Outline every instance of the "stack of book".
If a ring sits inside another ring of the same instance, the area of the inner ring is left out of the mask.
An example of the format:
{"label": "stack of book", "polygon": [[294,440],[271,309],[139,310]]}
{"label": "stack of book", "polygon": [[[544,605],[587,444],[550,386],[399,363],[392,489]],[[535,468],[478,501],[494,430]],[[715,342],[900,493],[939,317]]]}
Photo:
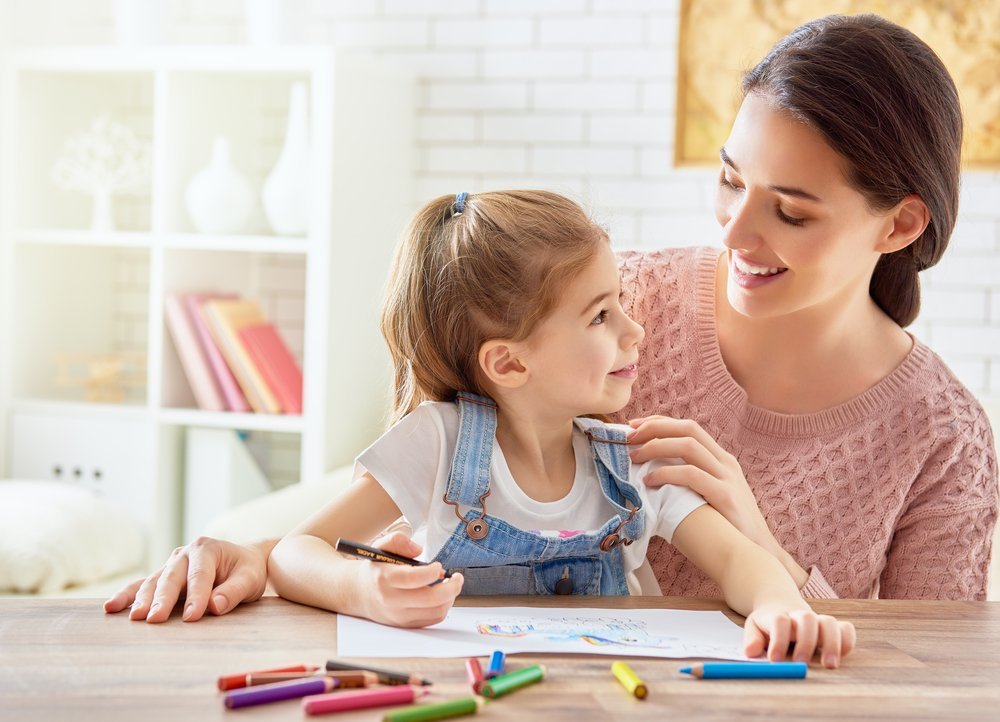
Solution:
{"label": "stack of book", "polygon": [[274,324],[268,321],[255,301],[224,293],[168,294],[165,300],[166,322],[188,381],[200,408],[215,411],[302,414],[302,371]]}

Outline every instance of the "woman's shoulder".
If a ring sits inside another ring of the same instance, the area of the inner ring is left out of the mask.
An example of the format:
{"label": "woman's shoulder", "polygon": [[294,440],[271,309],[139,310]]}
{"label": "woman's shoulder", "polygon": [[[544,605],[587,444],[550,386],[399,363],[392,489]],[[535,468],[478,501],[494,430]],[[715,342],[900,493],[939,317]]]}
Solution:
{"label": "woman's shoulder", "polygon": [[624,273],[651,273],[660,275],[683,273],[695,267],[706,254],[717,256],[720,249],[709,246],[689,246],[687,247],[674,247],[651,250],[638,250],[634,249],[620,250],[616,252],[620,270]]}
{"label": "woman's shoulder", "polygon": [[989,419],[980,401],[962,382],[948,365],[935,351],[918,339],[914,339],[913,357],[916,365],[914,383],[909,385],[913,410],[929,422],[961,432],[968,432],[977,435],[988,435],[992,441],[992,433]]}

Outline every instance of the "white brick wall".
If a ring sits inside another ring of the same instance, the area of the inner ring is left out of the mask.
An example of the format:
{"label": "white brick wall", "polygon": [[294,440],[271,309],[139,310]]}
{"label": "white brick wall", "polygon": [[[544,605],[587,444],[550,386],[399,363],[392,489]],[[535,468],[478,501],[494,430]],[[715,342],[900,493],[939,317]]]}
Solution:
{"label": "white brick wall", "polygon": [[[518,186],[544,187],[575,195],[608,227],[618,247],[644,248],[719,242],[711,208],[713,172],[671,168],[679,0],[288,0],[294,39],[370,50],[418,75],[416,203],[441,193]],[[1000,397],[1000,172],[969,172],[965,174],[960,220],[945,260],[925,276],[924,310],[913,330],[946,358],[961,378],[978,394]],[[113,42],[111,0],[9,0],[12,6],[0,23],[10,22],[9,35],[26,44]],[[169,0],[167,39],[177,43],[242,41],[245,29],[240,0]]]}

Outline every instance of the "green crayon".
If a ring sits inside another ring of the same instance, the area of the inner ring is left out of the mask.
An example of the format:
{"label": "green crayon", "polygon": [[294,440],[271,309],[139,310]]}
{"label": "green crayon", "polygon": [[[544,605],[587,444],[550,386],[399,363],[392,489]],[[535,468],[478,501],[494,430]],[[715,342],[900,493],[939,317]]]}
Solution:
{"label": "green crayon", "polygon": [[496,698],[517,690],[521,688],[541,681],[545,675],[545,667],[541,665],[534,665],[499,676],[484,682],[479,693],[486,697]]}
{"label": "green crayon", "polygon": [[383,716],[383,722],[429,722],[476,713],[485,702],[481,698],[467,697],[437,703],[413,705],[388,712]]}

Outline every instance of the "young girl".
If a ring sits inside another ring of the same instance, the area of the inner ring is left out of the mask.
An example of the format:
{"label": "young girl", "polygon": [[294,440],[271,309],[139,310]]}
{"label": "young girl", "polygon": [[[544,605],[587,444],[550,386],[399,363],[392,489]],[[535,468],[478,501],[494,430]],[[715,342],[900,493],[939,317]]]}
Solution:
{"label": "young girl", "polygon": [[[629,400],[644,331],[621,310],[619,272],[606,234],[570,200],[541,190],[441,197],[421,209],[398,248],[381,322],[395,366],[394,426],[358,457],[354,484],[344,493],[280,541],[271,553],[268,571],[277,591],[288,599],[397,626],[422,627],[442,620],[458,594],[656,594],[659,589],[643,560],[651,535],[663,536],[720,585],[729,606],[746,616],[746,654],[782,660],[795,640],[794,658],[807,660],[821,647],[831,667],[854,646],[854,626],[812,612],[781,563],[741,534],[699,496],[679,486],[647,490],[641,481],[659,462],[631,466],[625,441],[627,429],[588,417],[618,412]],[[384,541],[381,548],[429,560],[428,566],[405,567],[345,559],[332,548],[338,538],[369,540],[402,514],[423,546],[398,534]],[[446,568],[455,573],[439,584]]]}

